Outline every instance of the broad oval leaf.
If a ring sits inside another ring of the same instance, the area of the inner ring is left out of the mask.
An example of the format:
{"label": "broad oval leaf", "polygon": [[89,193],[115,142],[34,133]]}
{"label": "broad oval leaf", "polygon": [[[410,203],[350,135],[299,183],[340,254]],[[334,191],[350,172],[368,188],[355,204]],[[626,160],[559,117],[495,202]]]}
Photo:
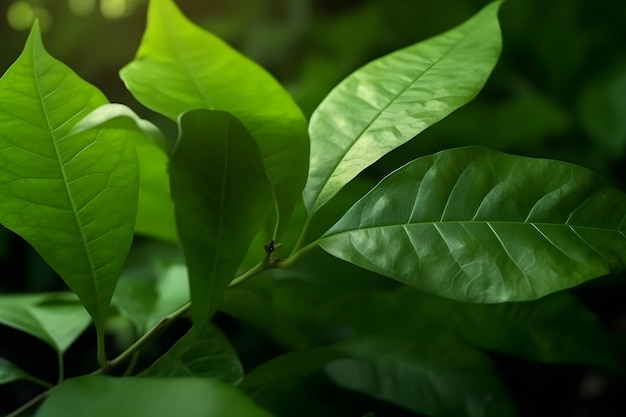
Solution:
{"label": "broad oval leaf", "polygon": [[66,417],[71,410],[71,415],[97,417],[170,417],[174,416],[189,417],[222,417],[226,416],[257,417],[271,417],[270,413],[260,408],[234,387],[216,380],[204,378],[117,378],[105,376],[86,376],[67,380],[58,387],[43,404],[35,415],[39,417]]}
{"label": "broad oval leaf", "polygon": [[335,256],[420,289],[453,299],[475,302],[494,302],[531,300],[622,268],[626,265],[626,195],[608,185],[591,171],[568,163],[507,155],[489,149],[472,147],[445,151],[413,161],[388,176],[350,209],[318,242],[323,248]]}
{"label": "broad oval leaf", "polygon": [[410,336],[401,337],[388,334],[357,337],[336,346],[350,357],[337,360],[326,366],[325,370],[336,383],[345,388],[355,390],[398,405],[418,413],[433,416],[486,417],[516,416],[517,412],[496,371],[486,355],[456,340],[453,335],[430,324],[430,332],[419,332],[420,338],[414,329],[406,330]]}
{"label": "broad oval leaf", "polygon": [[201,108],[228,111],[240,119],[258,143],[262,153],[266,170],[274,191],[280,223],[286,224],[296,202],[301,199],[301,193],[305,183],[309,158],[309,146],[305,118],[293,100],[280,84],[262,68],[230,47],[220,39],[189,21],[176,6],[172,0],[150,0],[147,29],[135,59],[121,70],[120,75],[130,91],[140,102],[149,108],[175,120],[185,111]]}
{"label": "broad oval leaf", "polygon": [[[223,294],[245,256],[251,241],[267,221],[273,207],[270,183],[265,173],[259,149],[242,123],[234,116],[225,112],[200,109],[184,113],[179,120],[180,135],[169,165],[170,181],[179,236],[188,268],[192,306],[192,317],[197,330],[201,331],[214,312]],[[265,255],[262,246],[259,250],[259,260]]]}
{"label": "broad oval leaf", "polygon": [[27,240],[78,296],[100,330],[121,269],[132,240],[137,206],[138,178],[137,160],[133,143],[121,132],[113,130],[89,131],[75,135],[70,134],[72,127],[84,116],[107,101],[100,91],[80,78],[67,67],[47,54],[41,41],[39,27],[35,23],[22,54],[0,80],[0,158],[3,162],[0,168],[0,222]]}
{"label": "broad oval leaf", "polygon": [[73,293],[41,293],[39,294],[16,294],[0,296],[0,323],[27,333],[47,343],[59,353],[63,353],[80,336],[90,323],[90,317]]}
{"label": "broad oval leaf", "polygon": [[215,325],[210,325],[200,334],[191,330],[178,340],[174,346],[154,363],[146,372],[144,376],[157,377],[174,377],[193,376],[216,379],[226,383],[237,385],[243,380],[243,368],[236,352],[224,334]]}
{"label": "broad oval leaf", "polygon": [[304,197],[307,210],[312,213],[329,201],[340,189],[364,169],[392,150],[403,144],[475,97],[483,86],[496,63],[501,49],[501,36],[496,14],[501,3],[497,1],[490,4],[465,23],[443,34],[395,52],[369,63],[346,78],[326,97],[312,115],[309,128],[311,144],[311,159]]}

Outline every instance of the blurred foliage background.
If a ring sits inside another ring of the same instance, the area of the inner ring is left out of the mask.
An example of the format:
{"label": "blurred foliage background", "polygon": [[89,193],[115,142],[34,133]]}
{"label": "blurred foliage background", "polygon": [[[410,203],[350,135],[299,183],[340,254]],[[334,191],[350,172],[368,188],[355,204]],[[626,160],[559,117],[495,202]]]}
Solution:
{"label": "blurred foliage background", "polygon": [[[501,59],[485,89],[475,100],[367,170],[366,175],[375,179],[416,157],[456,146],[481,145],[512,153],[571,161],[594,170],[626,192],[626,24],[626,2],[607,0],[508,0],[500,12],[504,44]],[[450,29],[471,16],[488,2],[483,0],[177,0],[184,13],[268,69],[288,88],[308,116],[336,82],[369,60]],[[153,114],[140,106],[126,91],[116,72],[132,59],[145,26],[146,0],[5,0],[0,3],[0,68],[3,73],[20,54],[34,17],[39,18],[44,30],[44,43],[51,54],[74,69],[83,78],[100,88],[112,102],[126,103],[144,117],[155,119]],[[515,381],[512,389],[527,415],[626,416],[626,406],[620,393],[626,388],[623,380],[574,367],[550,366],[503,361],[503,370]],[[0,292],[53,290],[62,288],[61,282],[28,246],[10,232],[0,228]],[[626,357],[626,310],[623,277],[605,277],[574,291],[602,318]],[[0,329],[0,356],[10,357],[37,342],[6,329]],[[41,356],[30,361],[33,367],[43,366],[54,358]],[[173,132],[175,127],[163,119],[154,120],[168,132]],[[331,401],[364,401],[363,397],[347,395]],[[24,399],[14,398],[10,402],[23,403]],[[248,342],[254,337],[238,335]],[[0,404],[6,401],[0,392]],[[559,401],[569,404],[560,408]]]}

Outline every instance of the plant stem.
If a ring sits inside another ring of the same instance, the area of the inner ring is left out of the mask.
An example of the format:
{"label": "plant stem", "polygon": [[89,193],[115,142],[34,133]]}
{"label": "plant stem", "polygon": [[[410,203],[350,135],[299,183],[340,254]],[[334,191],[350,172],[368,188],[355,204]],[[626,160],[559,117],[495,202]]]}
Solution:
{"label": "plant stem", "polygon": [[287,268],[293,265],[301,257],[306,253],[314,248],[319,245],[319,240],[316,240],[303,247],[293,251],[289,256],[289,257],[285,259],[278,264],[278,267],[283,268]]}
{"label": "plant stem", "polygon": [[105,346],[105,334],[102,322],[99,326],[96,322],[97,344],[97,356],[98,364],[102,367],[108,366],[107,365]]}
{"label": "plant stem", "polygon": [[63,353],[61,352],[57,352],[58,364],[58,380],[57,384],[60,384],[64,379],[64,360]]}
{"label": "plant stem", "polygon": [[18,408],[11,413],[5,417],[16,417],[30,408],[42,400],[58,387],[58,386],[53,386],[49,388]]}
{"label": "plant stem", "polygon": [[233,279],[227,288],[231,288],[236,286],[256,275],[262,272],[269,267],[270,263],[269,257],[260,262],[252,268],[246,272]]}

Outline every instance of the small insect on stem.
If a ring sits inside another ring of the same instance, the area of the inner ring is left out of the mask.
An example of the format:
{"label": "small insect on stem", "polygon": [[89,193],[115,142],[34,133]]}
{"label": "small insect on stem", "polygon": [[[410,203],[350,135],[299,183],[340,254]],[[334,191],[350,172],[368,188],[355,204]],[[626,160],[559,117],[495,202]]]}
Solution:
{"label": "small insect on stem", "polygon": [[274,251],[278,249],[281,245],[280,243],[275,243],[275,241],[273,239],[269,241],[268,244],[264,245],[264,248],[267,254],[268,255],[272,254]]}

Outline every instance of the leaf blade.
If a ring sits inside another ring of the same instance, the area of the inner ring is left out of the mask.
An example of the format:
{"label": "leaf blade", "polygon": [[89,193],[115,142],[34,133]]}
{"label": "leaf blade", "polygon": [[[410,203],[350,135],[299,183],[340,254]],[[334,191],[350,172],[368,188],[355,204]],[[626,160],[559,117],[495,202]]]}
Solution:
{"label": "leaf blade", "polygon": [[233,115],[221,111],[195,110],[183,114],[180,119],[180,135],[179,142],[170,160],[170,181],[180,239],[188,267],[192,307],[192,316],[199,331],[207,324],[245,255],[251,241],[267,220],[273,206],[269,181],[266,176],[258,147],[245,128]]}
{"label": "leaf blade", "polygon": [[626,261],[626,197],[586,169],[562,162],[512,156],[481,148],[460,148],[417,159],[391,174],[351,208],[319,241],[320,246],[333,255],[420,289],[460,301],[493,302],[530,300],[624,268]]}
{"label": "leaf blade", "polygon": [[306,179],[309,155],[306,121],[301,111],[290,96],[269,73],[213,35],[189,21],[171,0],[151,0],[148,14],[148,25],[135,60],[122,69],[120,74],[127,87],[142,104],[175,120],[184,112],[200,108],[228,111],[240,119],[256,140],[261,150],[268,175],[272,184],[276,200],[279,222],[285,226],[296,203],[300,198]]}
{"label": "leaf blade", "polygon": [[39,27],[35,23],[22,54],[0,80],[0,154],[5,163],[0,170],[0,222],[28,241],[79,297],[100,331],[120,271],[132,240],[137,200],[137,164],[134,147],[117,132],[111,131],[86,132],[71,136],[71,129],[84,115],[107,101],[101,92],[81,79],[67,67],[47,54],[40,39]]}
{"label": "leaf blade", "polygon": [[365,168],[393,149],[407,142],[429,126],[437,122],[475,97],[483,86],[496,63],[501,47],[501,37],[497,17],[497,12],[501,2],[493,2],[463,24],[441,35],[400,50],[371,62],[346,78],[326,97],[312,115],[309,128],[311,140],[311,160],[304,198],[308,212],[313,213],[327,202],[346,184]]}

